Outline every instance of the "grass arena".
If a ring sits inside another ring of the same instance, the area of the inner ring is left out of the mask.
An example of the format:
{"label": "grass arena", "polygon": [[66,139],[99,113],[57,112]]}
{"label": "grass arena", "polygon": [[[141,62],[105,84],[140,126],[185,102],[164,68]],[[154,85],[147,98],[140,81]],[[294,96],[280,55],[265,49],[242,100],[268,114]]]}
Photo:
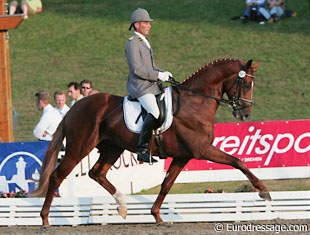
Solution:
{"label": "grass arena", "polygon": [[[244,0],[228,1],[198,0],[181,2],[177,0],[149,2],[133,1],[128,2],[91,0],[74,2],[67,0],[54,1],[47,0],[43,2],[44,12],[31,16],[16,30],[10,31],[11,66],[12,80],[12,99],[14,110],[18,115],[17,122],[14,128],[14,138],[16,142],[34,141],[32,130],[39,117],[39,113],[33,107],[33,94],[39,89],[48,90],[51,94],[57,89],[66,89],[66,84],[71,81],[91,78],[99,91],[125,96],[125,85],[128,73],[124,56],[124,43],[130,35],[127,30],[130,14],[137,6],[151,10],[151,14],[155,19],[150,37],[156,52],[156,63],[172,70],[177,80],[181,81],[202,65],[220,58],[244,58],[262,62],[256,80],[252,121],[308,119],[310,115],[310,110],[303,108],[309,106],[310,94],[308,86],[309,71],[307,46],[309,39],[309,3],[305,0],[300,1],[286,0],[287,7],[297,11],[298,17],[284,19],[271,25],[262,25],[252,22],[248,24],[230,20],[231,16],[237,15],[243,11]],[[180,191],[176,193],[188,200],[167,196],[168,200],[162,205],[161,214],[165,222],[157,226],[151,214],[151,207],[159,188],[147,194],[132,195],[128,192],[129,205],[127,221],[122,219],[116,212],[117,205],[111,196],[105,200],[106,205],[102,202],[93,205],[93,198],[80,199],[73,197],[59,204],[66,206],[55,208],[51,216],[51,226],[41,226],[40,211],[43,201],[36,201],[30,207],[26,200],[0,198],[0,234],[24,235],[37,234],[127,234],[155,235],[203,234],[308,234],[310,229],[309,176],[301,190],[292,184],[293,191],[284,196],[280,193],[270,205],[259,199],[257,193],[249,192],[250,198],[243,199],[234,193],[228,194],[227,199],[221,199],[224,194],[207,195],[206,201],[203,194],[194,190],[185,195]],[[224,123],[234,121],[229,108],[222,106],[215,118],[216,122]],[[285,148],[280,143],[285,135],[277,133],[274,145],[269,145],[274,155],[282,153]],[[245,138],[241,144],[260,136],[259,130],[248,129],[254,137]],[[306,147],[300,137],[297,144],[291,144],[302,152]],[[260,141],[265,148],[269,133],[265,133]],[[82,210],[79,204],[69,204],[86,199]],[[32,225],[17,224],[24,219],[32,222]],[[224,149],[228,142],[221,139],[219,143]],[[278,193],[267,185],[272,197]],[[11,222],[2,222],[11,218]],[[269,160],[274,160],[270,153]],[[243,148],[244,152],[252,150]]]}

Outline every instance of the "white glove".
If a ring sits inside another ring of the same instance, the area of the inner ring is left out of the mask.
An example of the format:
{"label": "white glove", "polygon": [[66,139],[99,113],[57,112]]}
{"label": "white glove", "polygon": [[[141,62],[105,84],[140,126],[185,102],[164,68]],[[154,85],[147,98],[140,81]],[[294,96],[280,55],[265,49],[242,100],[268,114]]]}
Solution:
{"label": "white glove", "polygon": [[158,79],[164,82],[169,80],[170,77],[174,77],[173,76],[170,72],[166,71],[162,72],[159,72],[158,75]]}

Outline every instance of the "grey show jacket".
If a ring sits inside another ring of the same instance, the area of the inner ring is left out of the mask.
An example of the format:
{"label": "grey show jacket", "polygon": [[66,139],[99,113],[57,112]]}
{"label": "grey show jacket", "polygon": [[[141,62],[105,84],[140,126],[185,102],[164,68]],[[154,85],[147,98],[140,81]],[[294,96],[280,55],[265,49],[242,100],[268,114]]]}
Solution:
{"label": "grey show jacket", "polygon": [[142,39],[139,36],[135,35],[128,39],[126,46],[125,52],[129,69],[129,72],[127,84],[127,89],[128,95],[132,98],[138,98],[146,94],[152,94],[156,95],[161,92],[159,87],[157,83],[158,77],[158,71],[163,71],[156,67],[153,58],[152,50],[148,48]]}

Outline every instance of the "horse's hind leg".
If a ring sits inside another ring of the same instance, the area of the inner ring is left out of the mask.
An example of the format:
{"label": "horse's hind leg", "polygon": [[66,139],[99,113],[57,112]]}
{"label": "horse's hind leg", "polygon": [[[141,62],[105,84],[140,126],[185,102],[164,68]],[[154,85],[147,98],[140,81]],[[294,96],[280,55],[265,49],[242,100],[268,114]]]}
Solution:
{"label": "horse's hind leg", "polygon": [[73,169],[87,153],[75,151],[74,152],[67,150],[64,157],[57,167],[56,168],[51,175],[49,180],[49,184],[47,192],[43,206],[40,214],[41,216],[43,225],[49,225],[48,218],[48,216],[53,198],[57,189],[60,185],[64,179]]}
{"label": "horse's hind leg", "polygon": [[227,154],[218,149],[211,145],[208,147],[207,152],[208,157],[204,158],[204,159],[219,163],[228,165],[233,166],[233,167],[242,171],[250,181],[255,188],[259,190],[259,196],[264,199],[268,201],[272,200],[267,188],[264,185],[248,168],[241,160],[233,156]]}
{"label": "horse's hind leg", "polygon": [[105,143],[101,143],[97,146],[99,150],[100,154],[100,156],[98,160],[93,167],[89,172],[89,176],[98,183],[104,188],[114,197],[116,201],[119,205],[117,209],[119,214],[124,218],[126,218],[127,214],[127,207],[124,196],[121,192],[116,189],[106,177],[107,173],[111,167],[116,161],[124,150],[125,149],[117,147],[110,143],[106,142]]}

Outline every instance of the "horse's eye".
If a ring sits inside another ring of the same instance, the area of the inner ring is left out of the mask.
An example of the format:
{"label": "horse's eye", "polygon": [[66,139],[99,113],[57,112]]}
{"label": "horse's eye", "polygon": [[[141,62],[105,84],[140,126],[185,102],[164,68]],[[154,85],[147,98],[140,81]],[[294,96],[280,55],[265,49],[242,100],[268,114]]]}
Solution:
{"label": "horse's eye", "polygon": [[251,85],[250,83],[246,83],[246,81],[243,85],[243,89],[247,90],[250,89]]}

